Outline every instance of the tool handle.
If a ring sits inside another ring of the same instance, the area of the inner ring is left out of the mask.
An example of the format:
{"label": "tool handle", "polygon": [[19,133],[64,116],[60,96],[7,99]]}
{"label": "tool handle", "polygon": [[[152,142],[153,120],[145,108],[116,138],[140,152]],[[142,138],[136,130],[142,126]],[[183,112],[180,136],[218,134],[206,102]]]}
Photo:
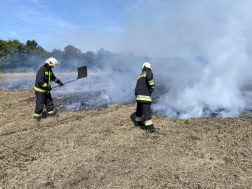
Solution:
{"label": "tool handle", "polygon": [[[78,80],[79,78],[72,80],[65,83],[64,84],[64,85],[71,82]],[[59,85],[52,88],[53,89],[61,86]]]}

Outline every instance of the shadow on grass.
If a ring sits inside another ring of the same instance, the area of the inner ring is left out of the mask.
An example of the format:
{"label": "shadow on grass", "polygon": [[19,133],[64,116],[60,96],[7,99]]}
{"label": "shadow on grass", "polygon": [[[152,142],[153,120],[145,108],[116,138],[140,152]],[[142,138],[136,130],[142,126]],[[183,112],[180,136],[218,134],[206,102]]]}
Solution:
{"label": "shadow on grass", "polygon": [[135,112],[130,115],[131,120],[135,125]]}
{"label": "shadow on grass", "polygon": [[143,130],[146,130],[146,128],[143,122],[143,121],[142,119],[141,126],[136,126],[135,116],[135,112],[131,114],[130,117],[132,122],[134,123],[135,127],[138,127]]}

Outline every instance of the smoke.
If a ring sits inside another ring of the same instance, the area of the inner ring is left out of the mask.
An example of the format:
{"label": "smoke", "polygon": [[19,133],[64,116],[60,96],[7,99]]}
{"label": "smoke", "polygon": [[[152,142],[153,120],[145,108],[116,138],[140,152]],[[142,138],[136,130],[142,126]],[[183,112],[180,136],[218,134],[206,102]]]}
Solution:
{"label": "smoke", "polygon": [[[252,37],[251,39],[252,25],[252,13],[250,9],[252,2],[248,0],[242,1],[216,1],[193,1],[189,0],[169,1],[144,1],[135,8],[125,13],[126,21],[131,24],[125,26],[126,32],[116,44],[118,50],[124,51],[128,49],[139,55],[147,55],[153,57],[148,61],[153,64],[154,79],[156,86],[161,85],[165,85],[169,89],[152,108],[157,114],[181,118],[193,118],[206,117],[214,115],[220,117],[237,117],[244,109],[251,109],[248,105],[245,95],[245,91],[252,79],[250,72],[252,70],[251,57]],[[126,63],[139,70],[141,62],[137,63],[138,69],[134,63]]]}
{"label": "smoke", "polygon": [[[250,1],[188,1],[183,1],[154,3],[150,1],[148,6],[153,5],[152,10],[156,8],[160,10],[158,14],[154,16],[155,22],[147,26],[142,19],[143,23],[134,25],[134,31],[143,31],[142,35],[138,35],[141,46],[138,50],[141,54],[153,49],[153,55],[161,56],[172,55],[183,57],[183,61],[175,65],[160,63],[154,64],[154,72],[163,75],[163,83],[167,82],[166,86],[169,88],[169,92],[161,97],[160,101],[153,106],[153,110],[162,115],[183,118],[196,118],[204,116],[210,116],[214,113],[221,117],[237,117],[245,109],[249,108],[245,100],[243,91],[251,79],[250,71],[252,67],[251,60],[251,36],[248,34],[252,32],[251,22],[252,14],[248,7],[252,5]],[[140,23],[141,16],[135,21]],[[196,56],[201,56],[203,59],[197,59]]]}
{"label": "smoke", "polygon": [[[90,68],[88,66],[88,77],[76,81],[72,83],[67,84],[66,86],[60,87],[53,91],[53,96],[68,95],[79,93],[82,94],[77,101],[88,101],[89,106],[97,107],[102,106],[106,107],[107,105],[116,104],[129,103],[133,102],[135,94],[134,89],[136,82],[136,80],[141,71],[141,65],[138,71],[132,67],[127,66],[127,62],[131,61],[135,61],[143,58],[139,57],[135,57],[131,52],[127,53],[116,54],[105,51],[99,51],[99,62],[95,63],[101,66],[100,67],[96,65]],[[76,78],[63,78],[61,80],[63,83]],[[82,106],[76,106],[76,103],[74,103],[68,107],[78,107]],[[92,95],[84,96],[88,94]],[[73,95],[72,98],[76,98]]]}
{"label": "smoke", "polygon": [[[156,87],[153,95],[160,93],[160,87],[165,86],[167,92],[160,97],[152,107],[153,111],[159,115],[182,118],[195,118],[212,116],[225,117],[238,117],[243,110],[251,110],[251,94],[250,90],[252,63],[252,13],[250,9],[252,2],[248,0],[241,1],[231,0],[194,1],[188,0],[169,1],[157,0],[138,1],[137,6],[126,7],[120,17],[124,17],[126,23],[120,35],[107,35],[108,43],[102,43],[107,51],[102,49],[97,52],[94,67],[88,67],[88,72],[96,72],[97,76],[85,78],[63,87],[57,88],[53,94],[58,95],[98,91],[91,100],[93,104],[99,101],[107,104],[120,103],[130,103],[134,98],[134,90],[138,76],[141,72],[141,66],[146,61],[150,62],[153,66],[154,80]],[[86,62],[68,59],[76,66],[80,66]],[[82,35],[79,30],[74,36],[79,42]],[[64,82],[75,78],[59,78]],[[74,104],[68,107],[78,107]]]}

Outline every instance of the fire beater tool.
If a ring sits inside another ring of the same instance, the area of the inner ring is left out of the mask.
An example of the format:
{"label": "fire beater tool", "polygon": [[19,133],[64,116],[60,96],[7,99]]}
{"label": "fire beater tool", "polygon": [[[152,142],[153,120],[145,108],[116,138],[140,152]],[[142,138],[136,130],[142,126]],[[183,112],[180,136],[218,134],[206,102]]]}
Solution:
{"label": "fire beater tool", "polygon": [[[87,68],[88,67],[85,66],[77,68],[78,74],[77,78],[73,80],[69,81],[65,83],[64,84],[64,85],[71,82],[75,81],[82,78],[87,77]],[[59,87],[60,85],[53,87],[52,89]]]}

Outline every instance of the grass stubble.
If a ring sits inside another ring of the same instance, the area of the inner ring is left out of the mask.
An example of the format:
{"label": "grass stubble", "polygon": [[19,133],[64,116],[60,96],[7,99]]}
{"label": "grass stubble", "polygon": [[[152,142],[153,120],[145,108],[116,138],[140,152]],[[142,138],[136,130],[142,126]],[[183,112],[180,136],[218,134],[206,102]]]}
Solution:
{"label": "grass stubble", "polygon": [[135,109],[133,105],[116,105],[100,111],[91,111],[82,113],[70,112],[60,113],[60,118],[47,118],[38,123],[33,120],[34,102],[18,102],[22,98],[29,98],[35,94],[24,93],[17,91],[0,91],[0,189],[15,188],[252,188],[252,150],[251,146],[252,130],[252,120],[243,118],[208,118],[194,119],[189,121],[165,117],[153,117],[154,126],[162,129],[158,132],[150,134],[134,126],[133,122]]}

